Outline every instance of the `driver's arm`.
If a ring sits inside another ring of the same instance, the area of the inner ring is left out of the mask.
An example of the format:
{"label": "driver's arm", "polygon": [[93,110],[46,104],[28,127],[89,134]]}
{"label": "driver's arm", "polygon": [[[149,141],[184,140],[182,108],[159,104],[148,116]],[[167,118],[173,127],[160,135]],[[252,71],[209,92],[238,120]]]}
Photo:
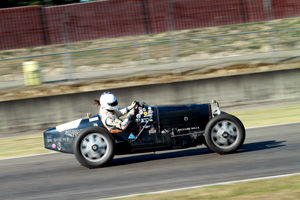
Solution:
{"label": "driver's arm", "polygon": [[121,109],[117,111],[116,112],[117,116],[119,117],[124,115],[131,111],[134,107],[135,109],[136,103],[137,105],[136,101],[133,101],[131,105],[125,108]]}
{"label": "driver's arm", "polygon": [[110,127],[113,127],[118,129],[125,130],[128,126],[130,124],[131,120],[134,115],[135,114],[133,108],[128,114],[125,120],[121,121],[121,120],[117,118],[112,116],[108,116],[105,121],[106,125]]}
{"label": "driver's arm", "polygon": [[130,123],[130,117],[125,117],[127,118],[123,121],[120,120],[120,119],[108,117],[106,120],[106,122],[105,122],[107,126],[113,127],[118,129],[125,130],[128,126]]}

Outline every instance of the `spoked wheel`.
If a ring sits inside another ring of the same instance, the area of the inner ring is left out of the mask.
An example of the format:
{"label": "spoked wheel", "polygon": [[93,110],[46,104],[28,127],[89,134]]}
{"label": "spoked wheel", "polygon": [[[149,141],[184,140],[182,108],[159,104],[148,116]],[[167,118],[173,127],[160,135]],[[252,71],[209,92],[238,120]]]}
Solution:
{"label": "spoked wheel", "polygon": [[243,144],[245,139],[245,129],[243,125],[239,119],[232,115],[226,114],[224,113],[220,115],[215,117],[209,121],[205,130],[205,140],[207,144],[208,147],[212,150],[220,154],[225,154],[234,152],[240,148]]}
{"label": "spoked wheel", "polygon": [[115,150],[115,144],[113,138],[104,128],[98,127],[91,127],[83,130],[78,136],[75,140],[73,148],[74,148],[74,153],[77,160],[85,167],[92,168],[104,166],[110,163],[114,156]]}

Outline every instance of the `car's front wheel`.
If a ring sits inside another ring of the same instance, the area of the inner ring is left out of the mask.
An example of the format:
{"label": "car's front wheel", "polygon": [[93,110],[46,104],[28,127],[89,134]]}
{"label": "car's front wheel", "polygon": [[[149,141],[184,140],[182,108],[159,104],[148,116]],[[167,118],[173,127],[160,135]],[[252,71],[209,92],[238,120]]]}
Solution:
{"label": "car's front wheel", "polygon": [[220,154],[226,154],[234,152],[240,148],[243,144],[245,139],[245,129],[241,121],[236,117],[235,116],[224,113],[222,113],[222,114],[215,117],[209,121],[206,127],[205,132],[205,140],[207,144],[208,147],[212,150]]}
{"label": "car's front wheel", "polygon": [[74,142],[73,147],[74,152],[75,156],[79,163],[86,167],[91,168],[101,167],[106,165],[110,163],[114,156],[115,152],[115,145],[114,140],[110,133],[106,129],[99,127],[90,127],[80,132]]}

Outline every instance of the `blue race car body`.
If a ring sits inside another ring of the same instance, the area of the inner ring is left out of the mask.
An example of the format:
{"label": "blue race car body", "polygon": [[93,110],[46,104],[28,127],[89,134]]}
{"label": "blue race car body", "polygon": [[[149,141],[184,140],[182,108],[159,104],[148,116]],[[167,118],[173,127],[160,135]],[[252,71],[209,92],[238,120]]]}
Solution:
{"label": "blue race car body", "polygon": [[243,143],[245,138],[245,130],[241,122],[236,117],[221,112],[217,102],[213,101],[212,103],[202,104],[171,105],[167,106],[151,106],[141,102],[135,111],[135,118],[127,129],[123,132],[111,134],[106,130],[101,121],[98,114],[89,118],[83,118],[54,127],[44,132],[44,138],[45,148],[61,152],[70,153],[74,153],[78,161],[85,166],[90,168],[99,167],[108,164],[115,154],[127,154],[141,152],[147,152],[170,149],[186,148],[204,144],[213,150],[219,153],[230,153],[237,150]]}

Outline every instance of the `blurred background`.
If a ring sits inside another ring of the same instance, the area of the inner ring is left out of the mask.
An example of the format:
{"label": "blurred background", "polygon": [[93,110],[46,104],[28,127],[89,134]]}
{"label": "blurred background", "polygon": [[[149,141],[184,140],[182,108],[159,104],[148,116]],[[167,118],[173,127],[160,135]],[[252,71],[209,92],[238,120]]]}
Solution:
{"label": "blurred background", "polygon": [[[263,70],[282,68],[281,64],[285,61],[285,67],[295,67],[299,60],[300,8],[300,2],[296,0],[217,0],[213,1],[205,0],[201,1],[193,0],[166,0],[162,1],[148,0],[126,0],[76,1],[69,0],[19,1],[10,0],[1,3],[0,16],[0,80],[2,100],[51,94],[96,89],[86,83],[89,81],[102,80],[101,85],[104,89],[106,84],[112,84],[107,80],[117,80],[124,79],[134,85],[142,83],[144,79],[138,79],[135,84],[132,77],[142,77],[149,82],[160,82],[181,79],[192,79],[201,77],[208,74],[214,76],[246,71],[255,72],[265,66]],[[41,84],[45,87],[51,88],[51,83],[61,84],[73,85],[54,92],[52,88],[46,91],[35,85],[35,92],[23,92],[31,88],[20,86]],[[10,6],[24,6],[22,7],[4,8]],[[21,92],[15,90],[20,87]],[[37,61],[32,64],[28,61]],[[32,81],[27,78],[34,77]],[[84,88],[79,87],[84,83]]]}
{"label": "blurred background", "polygon": [[[20,130],[43,129],[81,117],[87,112],[97,113],[90,100],[99,98],[101,92],[109,90],[115,92],[123,107],[136,98],[154,104],[172,104],[208,102],[215,98],[224,106],[232,106],[299,98],[299,72],[294,69],[299,69],[300,4],[299,0],[204,0],[200,1],[196,0],[111,0],[89,1],[46,0],[42,1],[11,1],[1,2],[0,18],[0,110],[1,126],[5,131]],[[256,72],[274,72],[260,75]],[[276,70],[286,70],[277,74]],[[170,83],[165,85],[159,83]]]}

